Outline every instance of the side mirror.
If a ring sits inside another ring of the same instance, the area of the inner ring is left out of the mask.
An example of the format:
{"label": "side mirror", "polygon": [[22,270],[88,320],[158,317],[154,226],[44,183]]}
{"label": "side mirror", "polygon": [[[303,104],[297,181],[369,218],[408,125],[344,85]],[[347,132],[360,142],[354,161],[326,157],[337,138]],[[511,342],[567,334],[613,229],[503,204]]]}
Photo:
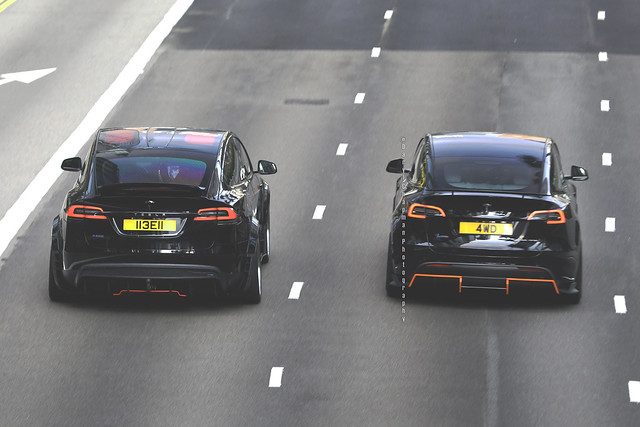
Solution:
{"label": "side mirror", "polygon": [[400,159],[395,159],[389,162],[386,168],[386,171],[390,173],[404,173],[405,171],[403,165],[403,159],[399,158]]}
{"label": "side mirror", "polygon": [[586,170],[582,167],[574,165],[571,168],[571,176],[568,178],[575,181],[584,181],[588,179],[588,174]]}
{"label": "side mirror", "polygon": [[277,172],[277,168],[275,163],[265,160],[259,160],[258,163],[258,168],[257,172],[262,175],[265,175],[274,174]]}
{"label": "side mirror", "polygon": [[76,172],[81,171],[83,166],[82,163],[82,159],[78,157],[72,157],[74,158],[70,158],[63,160],[61,167],[63,170],[68,171]]}

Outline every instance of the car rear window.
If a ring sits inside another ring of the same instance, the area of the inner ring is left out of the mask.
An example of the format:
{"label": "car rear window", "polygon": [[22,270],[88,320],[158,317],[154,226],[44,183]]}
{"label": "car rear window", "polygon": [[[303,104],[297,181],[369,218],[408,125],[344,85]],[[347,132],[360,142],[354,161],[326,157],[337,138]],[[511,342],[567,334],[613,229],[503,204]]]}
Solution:
{"label": "car rear window", "polygon": [[516,158],[486,157],[442,157],[438,158],[433,168],[434,175],[432,179],[434,189],[441,190],[497,191],[542,194],[543,163],[541,159],[537,159],[531,156],[521,156]]}
{"label": "car rear window", "polygon": [[98,188],[111,185],[132,183],[167,183],[201,187],[205,187],[209,176],[207,163],[200,159],[186,158],[167,156],[153,156],[149,155],[139,156],[130,156],[123,157],[98,155],[96,159],[95,176]]}

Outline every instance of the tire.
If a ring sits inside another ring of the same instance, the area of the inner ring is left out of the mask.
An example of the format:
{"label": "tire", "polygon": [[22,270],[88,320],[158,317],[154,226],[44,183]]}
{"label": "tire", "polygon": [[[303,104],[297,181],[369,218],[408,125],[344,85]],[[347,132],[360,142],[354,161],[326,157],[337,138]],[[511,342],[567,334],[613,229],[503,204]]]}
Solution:
{"label": "tire", "polygon": [[582,288],[582,253],[580,250],[579,260],[579,264],[578,271],[576,277],[576,289],[578,292],[571,294],[567,294],[563,295],[563,302],[570,305],[577,305],[580,301],[583,293]]}
{"label": "tire", "polygon": [[257,304],[261,302],[262,289],[261,262],[255,262],[256,266],[252,270],[249,276],[248,281],[248,285],[246,290],[242,298],[244,303],[249,304]]}
{"label": "tire", "polygon": [[260,236],[262,244],[261,245],[261,258],[260,263],[265,264],[269,262],[270,256],[270,215],[267,210],[266,220],[263,226],[264,231],[261,230],[261,236]]}
{"label": "tire", "polygon": [[[56,275],[57,267],[56,258],[54,250],[54,246],[53,243],[50,254],[49,273],[49,282],[48,291],[50,300],[54,302],[68,302],[74,299],[72,295],[64,291],[57,286],[55,275]],[[59,281],[63,278],[58,277]]]}
{"label": "tire", "polygon": [[392,298],[399,298],[401,295],[401,288],[394,286],[390,284],[393,280],[392,267],[391,246],[389,246],[387,261],[387,265],[386,282],[385,287],[387,295]]}

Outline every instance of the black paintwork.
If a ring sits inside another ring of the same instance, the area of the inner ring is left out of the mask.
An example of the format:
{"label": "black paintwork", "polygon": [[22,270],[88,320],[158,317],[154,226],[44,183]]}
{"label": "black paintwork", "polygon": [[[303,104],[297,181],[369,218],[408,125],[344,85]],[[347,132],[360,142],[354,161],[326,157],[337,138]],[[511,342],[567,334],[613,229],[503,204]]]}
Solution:
{"label": "black paintwork", "polygon": [[[99,130],[85,162],[78,158],[63,161],[62,169],[82,172],[75,185],[66,195],[60,214],[53,220],[49,291],[52,299],[59,300],[82,294],[112,295],[133,292],[168,292],[184,295],[208,295],[231,294],[243,296],[250,302],[259,302],[261,293],[260,263],[269,261],[269,214],[270,188],[260,175],[276,173],[276,164],[261,160],[254,169],[242,143],[232,132],[181,128],[112,128]],[[134,231],[123,230],[124,219],[159,219],[176,221],[176,230]],[[218,208],[222,217],[236,218],[207,220],[200,210]],[[84,218],[73,214],[88,214]]]}
{"label": "black paintwork", "polygon": [[[386,286],[389,295],[398,295],[403,290],[431,285],[440,285],[460,291],[474,287],[507,291],[506,279],[510,278],[509,293],[535,288],[555,294],[554,280],[559,294],[573,302],[578,302],[581,294],[581,242],[574,180],[585,180],[588,176],[585,169],[576,166],[572,167],[572,175],[563,176],[557,147],[553,140],[528,136],[485,133],[429,134],[418,143],[411,169],[404,169],[400,159],[390,161],[386,171],[404,174],[397,182],[390,238]],[[486,188],[476,188],[464,182],[449,185],[441,179],[444,167],[451,162],[453,156],[470,170],[486,159],[492,171],[500,169],[493,165],[503,161],[507,162],[526,160],[515,172],[525,171],[535,185],[522,181],[521,185],[526,191],[508,190],[516,186],[506,171],[495,176],[487,176]],[[512,224],[512,235],[462,234],[460,228],[460,221],[487,224]],[[441,208],[442,213],[434,208],[423,218],[407,215],[413,203]],[[554,213],[552,218],[545,218],[546,213],[529,218],[533,211],[563,211],[565,223],[553,223],[561,213]]]}

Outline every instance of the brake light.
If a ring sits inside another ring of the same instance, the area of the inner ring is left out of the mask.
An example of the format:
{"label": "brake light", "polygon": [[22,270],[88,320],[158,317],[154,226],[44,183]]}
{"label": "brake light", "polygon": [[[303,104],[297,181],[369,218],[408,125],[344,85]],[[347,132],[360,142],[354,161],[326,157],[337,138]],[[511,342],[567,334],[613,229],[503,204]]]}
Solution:
{"label": "brake light", "polygon": [[228,207],[216,207],[214,208],[210,208],[200,209],[198,212],[198,216],[194,219],[195,221],[218,220],[232,220],[237,218],[237,215],[233,209]]}
{"label": "brake light", "polygon": [[69,217],[77,218],[98,219],[107,219],[107,217],[101,213],[103,213],[103,209],[98,207],[79,205],[73,205],[68,208],[67,215]]}
{"label": "brake light", "polygon": [[444,217],[446,216],[444,212],[440,207],[429,205],[416,204],[412,204],[408,211],[408,216],[414,218],[424,219],[428,216],[439,216]]}
{"label": "brake light", "polygon": [[527,218],[527,220],[545,220],[547,224],[561,224],[566,223],[566,219],[564,211],[557,209],[555,210],[540,210],[532,212]]}

